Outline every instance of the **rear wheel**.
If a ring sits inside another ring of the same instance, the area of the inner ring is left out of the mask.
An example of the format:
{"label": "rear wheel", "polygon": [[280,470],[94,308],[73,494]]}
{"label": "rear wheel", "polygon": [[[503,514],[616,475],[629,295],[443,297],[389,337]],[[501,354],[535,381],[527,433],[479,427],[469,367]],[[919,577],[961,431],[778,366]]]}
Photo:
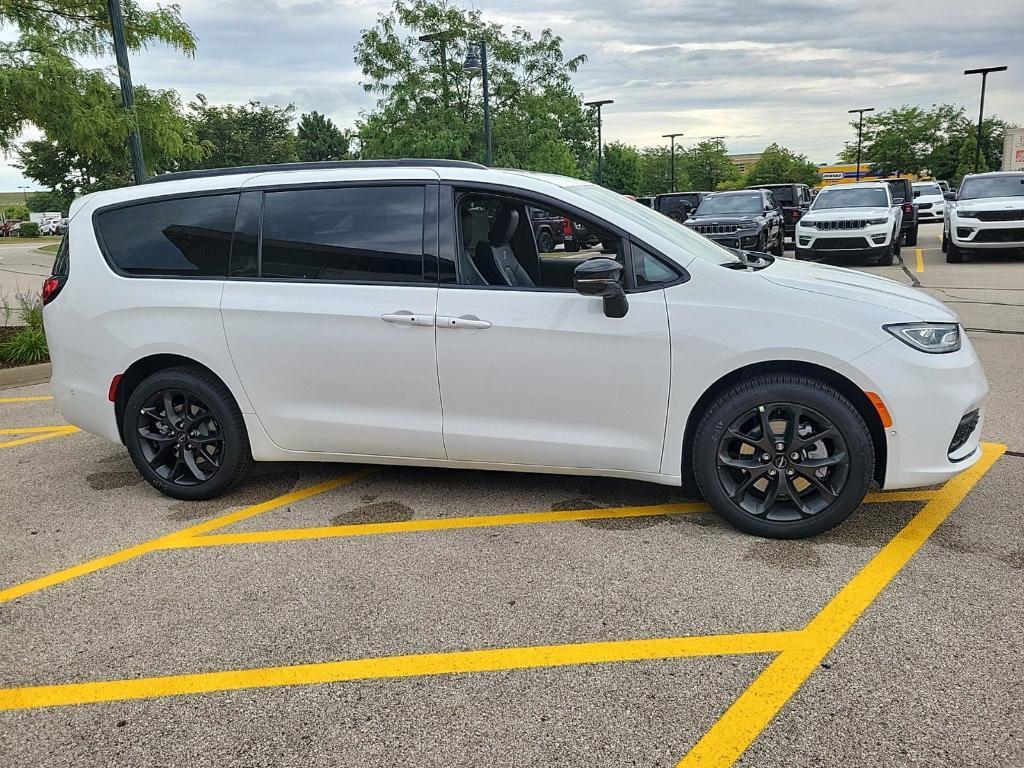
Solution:
{"label": "rear wheel", "polygon": [[541,253],[549,253],[554,251],[554,240],[552,234],[547,231],[542,231],[538,236],[537,240],[538,244],[538,248]]}
{"label": "rear wheel", "polygon": [[912,246],[916,246],[918,241],[919,228],[919,224],[916,224],[907,232],[905,241],[907,245]]}
{"label": "rear wheel", "polygon": [[730,387],[711,404],[703,416],[695,434],[693,469],[700,490],[718,514],[746,533],[773,538],[803,538],[828,530],[849,516],[864,497],[874,469],[874,451],[868,428],[857,410],[842,394],[824,383],[803,375],[763,375]]}
{"label": "rear wheel", "polygon": [[129,454],[142,476],[160,492],[175,498],[189,500],[207,499],[220,495],[245,476],[252,463],[249,443],[243,419],[235,401],[223,383],[205,371],[186,366],[160,371],[143,380],[128,397],[123,418],[123,430]]}

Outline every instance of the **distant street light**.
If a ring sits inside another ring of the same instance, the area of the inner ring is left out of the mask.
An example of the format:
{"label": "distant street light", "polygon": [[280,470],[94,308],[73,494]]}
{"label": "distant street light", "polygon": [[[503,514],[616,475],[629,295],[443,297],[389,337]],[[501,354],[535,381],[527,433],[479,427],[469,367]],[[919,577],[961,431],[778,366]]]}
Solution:
{"label": "distant street light", "polygon": [[978,173],[980,169],[980,159],[982,136],[982,126],[987,76],[988,73],[1006,71],[1008,67],[1004,66],[991,67],[965,70],[963,75],[982,74],[982,84],[980,102],[979,119],[978,123],[974,172]]}
{"label": "distant street light", "polygon": [[601,111],[603,106],[614,103],[612,99],[594,101],[585,103],[585,106],[596,108],[597,124],[598,154],[598,185],[602,184],[603,176],[603,162],[602,157],[603,153],[602,136],[602,115]]}
{"label": "distant street light", "polygon": [[492,166],[492,144],[489,99],[489,87],[487,63],[487,53],[486,42],[482,40],[476,43],[470,43],[463,65],[463,69],[471,78],[477,74],[482,74],[483,106],[484,129],[485,139],[485,165]]}
{"label": "distant street light", "polygon": [[875,108],[861,108],[848,110],[848,113],[859,113],[858,134],[857,154],[856,167],[856,174],[855,181],[859,181],[861,162],[862,133],[863,121],[863,113],[868,112],[875,111]]}
{"label": "distant street light", "polygon": [[121,0],[108,0],[108,6],[111,23],[114,51],[119,74],[123,103],[132,124],[132,130],[129,136],[131,158],[135,182],[140,185],[146,178],[145,167],[138,124],[134,111],[134,97],[127,52]]}
{"label": "distant street light", "polygon": [[672,194],[676,191],[675,162],[675,138],[685,135],[681,133],[673,133],[662,135],[663,138],[670,138],[670,168],[671,170],[670,175],[671,181],[670,185]]}

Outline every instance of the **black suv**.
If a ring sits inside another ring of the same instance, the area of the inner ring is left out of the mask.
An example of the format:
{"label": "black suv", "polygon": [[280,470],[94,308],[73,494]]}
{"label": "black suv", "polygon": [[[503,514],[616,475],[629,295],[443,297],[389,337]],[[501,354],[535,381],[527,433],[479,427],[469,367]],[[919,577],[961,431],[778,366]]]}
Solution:
{"label": "black suv", "polygon": [[770,190],[757,189],[717,193],[705,198],[689,220],[685,222],[686,226],[724,246],[736,249],[771,253],[782,257],[784,246],[784,227],[782,214]]}
{"label": "black suv", "polygon": [[903,244],[916,247],[918,240],[918,234],[919,226],[917,206],[913,203],[913,190],[911,180],[904,178],[896,179],[882,179],[890,186],[894,202],[902,208],[903,217],[901,228],[901,233],[903,237]]}
{"label": "black suv", "polygon": [[711,196],[714,192],[702,191],[691,191],[689,192],[660,194],[654,197],[652,208],[657,211],[681,223],[686,221],[707,197]]}
{"label": "black suv", "polygon": [[771,191],[783,214],[785,234],[790,237],[794,236],[796,223],[809,208],[812,198],[812,192],[808,185],[796,183],[781,183],[746,187],[749,189],[765,189]]}
{"label": "black suv", "polygon": [[542,253],[549,253],[554,251],[556,246],[565,241],[565,229],[563,217],[551,213],[543,209],[537,208],[529,208],[531,221],[538,249]]}

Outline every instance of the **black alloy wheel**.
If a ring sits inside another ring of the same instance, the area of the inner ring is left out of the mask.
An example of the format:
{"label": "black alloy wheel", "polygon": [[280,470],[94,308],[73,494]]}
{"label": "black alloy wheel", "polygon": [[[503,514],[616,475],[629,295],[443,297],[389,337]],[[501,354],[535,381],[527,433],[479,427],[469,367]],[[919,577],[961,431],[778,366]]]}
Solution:
{"label": "black alloy wheel", "polygon": [[225,438],[220,425],[208,406],[194,394],[182,389],[163,389],[153,394],[141,408],[137,428],[140,449],[151,470],[164,480],[174,485],[193,486],[209,480],[219,471],[224,451]]}
{"label": "black alloy wheel", "polygon": [[550,232],[542,231],[538,237],[538,248],[541,253],[549,253],[555,250],[555,245],[554,240]]}
{"label": "black alloy wheel", "polygon": [[809,408],[793,403],[768,403],[749,410],[734,420],[720,439],[717,455],[718,478],[731,500],[752,516],[771,521],[796,521],[814,516],[834,502],[841,493],[849,473],[849,459],[845,442],[839,432],[825,416]]}

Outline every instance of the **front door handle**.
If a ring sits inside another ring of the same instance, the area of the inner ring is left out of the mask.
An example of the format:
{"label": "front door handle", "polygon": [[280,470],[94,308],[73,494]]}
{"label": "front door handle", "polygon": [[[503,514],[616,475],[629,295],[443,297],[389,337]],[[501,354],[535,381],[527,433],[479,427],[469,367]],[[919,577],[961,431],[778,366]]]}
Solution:
{"label": "front door handle", "polygon": [[437,327],[442,328],[465,329],[486,329],[492,327],[492,323],[488,321],[480,319],[471,315],[466,315],[458,317],[437,316]]}
{"label": "front door handle", "polygon": [[431,326],[435,323],[432,315],[417,315],[405,310],[393,313],[381,315],[380,319],[385,322],[394,324],[412,326]]}

